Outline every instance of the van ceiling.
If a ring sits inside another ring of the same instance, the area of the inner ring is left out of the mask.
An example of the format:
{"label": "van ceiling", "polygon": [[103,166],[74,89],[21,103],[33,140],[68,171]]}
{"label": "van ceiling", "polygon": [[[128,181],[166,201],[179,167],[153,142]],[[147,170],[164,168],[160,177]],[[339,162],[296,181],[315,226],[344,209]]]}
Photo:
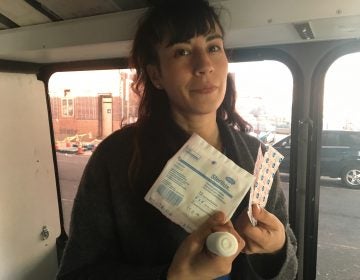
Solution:
{"label": "van ceiling", "polygon": [[4,29],[13,28],[58,21],[73,19],[91,16],[143,8],[147,6],[147,0],[78,0],[74,1],[54,0],[2,0],[0,6],[0,29]]}
{"label": "van ceiling", "polygon": [[[148,5],[148,0],[0,0],[0,59],[41,63],[48,63],[124,57],[128,56],[130,45],[136,26],[137,19]],[[225,44],[229,48],[304,42],[304,41],[360,38],[360,1],[356,0],[306,0],[300,1],[278,0],[209,0],[211,4],[216,5],[220,4],[229,12],[224,21],[226,31]]]}

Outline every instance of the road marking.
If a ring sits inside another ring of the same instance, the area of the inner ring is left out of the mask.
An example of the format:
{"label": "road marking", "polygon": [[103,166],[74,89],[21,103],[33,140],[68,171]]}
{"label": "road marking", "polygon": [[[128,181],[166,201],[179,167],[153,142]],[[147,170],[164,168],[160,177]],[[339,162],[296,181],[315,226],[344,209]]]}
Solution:
{"label": "road marking", "polygon": [[360,248],[358,247],[345,245],[330,243],[318,243],[318,247],[322,247],[322,245],[330,247],[339,247],[344,249],[359,250],[360,250]]}

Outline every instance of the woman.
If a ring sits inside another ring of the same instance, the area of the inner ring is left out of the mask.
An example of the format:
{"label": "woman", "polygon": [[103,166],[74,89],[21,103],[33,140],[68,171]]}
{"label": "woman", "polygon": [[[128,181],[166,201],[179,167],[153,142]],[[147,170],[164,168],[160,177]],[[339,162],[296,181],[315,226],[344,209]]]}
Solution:
{"label": "woman", "polygon": [[[192,133],[196,133],[243,168],[252,173],[259,144],[258,140],[245,133],[250,127],[235,111],[235,92],[233,83],[227,72],[228,63],[223,44],[224,33],[217,14],[207,2],[202,0],[164,1],[148,11],[140,23],[133,44],[131,61],[138,74],[133,88],[142,95],[137,122],[114,133],[102,142],[92,156],[84,172],[74,204],[68,242],[63,256],[58,279],[195,279],[207,280],[227,275],[227,279],[293,279],[296,274],[296,242],[287,220],[285,200],[276,177],[269,196],[267,210],[253,207],[253,213],[258,222],[258,226],[252,227],[246,214],[247,197],[238,208],[231,221],[225,222],[223,212],[216,213],[195,232],[188,234],[180,227],[169,220],[143,199],[167,162],[187,140]],[[239,249],[235,256],[221,257],[211,254],[204,245],[208,234],[217,231],[228,231],[238,239]]]}

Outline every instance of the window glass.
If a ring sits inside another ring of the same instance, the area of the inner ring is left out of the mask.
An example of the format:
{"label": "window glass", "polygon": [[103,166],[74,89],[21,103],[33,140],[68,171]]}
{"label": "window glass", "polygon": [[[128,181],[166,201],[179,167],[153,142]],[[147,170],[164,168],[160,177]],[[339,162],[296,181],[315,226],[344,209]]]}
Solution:
{"label": "window glass", "polygon": [[68,98],[64,98],[66,99],[62,99],[62,116],[65,117],[73,117],[73,100]]}
{"label": "window glass", "polygon": [[[51,104],[52,116],[56,144],[65,228],[68,232],[71,209],[84,167],[96,146],[108,135],[128,123],[136,121],[137,114],[138,99],[131,89],[134,73],[130,70],[112,70],[68,72],[54,73],[49,82],[49,91]],[[251,133],[269,145],[276,143],[290,134],[290,127],[292,100],[292,87],[293,83],[290,71],[284,64],[274,61],[261,61],[259,62],[233,63],[229,64],[229,72],[233,75],[238,93],[236,107],[241,116],[252,125],[254,129]],[[287,174],[284,172],[285,179],[283,185],[286,195],[288,194]],[[281,100],[281,102],[273,102],[273,100]]]}
{"label": "window glass", "polygon": [[352,53],[344,56],[336,60],[327,71],[324,88],[323,129],[327,131],[323,133],[323,144],[329,146],[322,150],[320,161],[320,192],[318,238],[317,273],[317,279],[359,279],[360,239],[360,214],[359,210],[360,200],[360,112],[358,108],[360,101],[360,86],[359,82],[360,74],[358,70],[360,66],[360,53]]}
{"label": "window glass", "polygon": [[[229,72],[233,72],[238,93],[236,107],[241,116],[252,125],[253,131],[250,133],[268,145],[272,145],[285,157],[280,165],[281,183],[288,202],[289,173],[290,161],[290,143],[293,78],[291,73],[287,66],[281,62],[270,60],[251,62],[231,63],[229,67]],[[288,142],[285,145],[283,139]],[[287,140],[284,138],[289,136]]]}
{"label": "window glass", "polygon": [[131,86],[134,73],[127,69],[122,70],[81,71],[71,72],[61,72],[53,74],[49,81],[49,91],[55,140],[56,144],[58,167],[65,227],[68,232],[71,211],[74,197],[76,193],[84,167],[96,146],[108,135],[128,123],[134,122],[136,118],[137,96],[131,92]]}
{"label": "window glass", "polygon": [[[290,134],[292,101],[293,81],[291,72],[284,64],[276,61],[260,61],[258,62],[251,62],[231,63],[229,67],[229,71],[234,73],[236,86],[238,93],[236,107],[241,116],[253,126],[253,134],[264,141],[272,144],[285,136]],[[261,138],[265,132],[274,132],[275,137]]]}

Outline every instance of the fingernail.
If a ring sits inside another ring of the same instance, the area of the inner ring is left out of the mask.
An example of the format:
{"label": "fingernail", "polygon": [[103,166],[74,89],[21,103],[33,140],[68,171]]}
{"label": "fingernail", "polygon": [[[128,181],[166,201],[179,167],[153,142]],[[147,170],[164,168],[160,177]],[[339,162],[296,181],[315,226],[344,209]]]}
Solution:
{"label": "fingernail", "polygon": [[256,209],[259,213],[261,212],[261,208],[259,204],[254,204]]}

